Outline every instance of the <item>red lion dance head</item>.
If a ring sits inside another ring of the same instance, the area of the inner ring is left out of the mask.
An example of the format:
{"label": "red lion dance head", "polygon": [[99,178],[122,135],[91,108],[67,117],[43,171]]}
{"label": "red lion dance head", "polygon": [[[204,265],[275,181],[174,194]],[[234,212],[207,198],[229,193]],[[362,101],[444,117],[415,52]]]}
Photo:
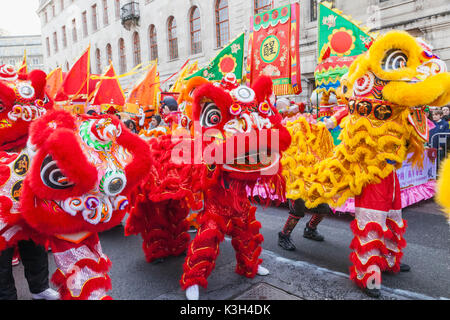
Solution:
{"label": "red lion dance head", "polygon": [[53,102],[48,98],[45,92],[46,74],[40,70],[34,70],[27,74],[17,74],[13,67],[9,65],[0,65],[0,150],[8,150],[25,147],[28,136],[28,130],[32,121],[40,117],[53,106]]}
{"label": "red lion dance head", "polygon": [[231,179],[251,181],[255,181],[260,178],[269,177],[276,175],[280,166],[281,153],[290,145],[291,138],[287,130],[281,124],[282,118],[270,101],[272,94],[272,82],[270,77],[262,76],[251,88],[244,85],[239,86],[233,74],[228,74],[219,85],[208,83],[201,85],[194,91],[191,116],[194,123],[194,139],[198,139],[201,134],[202,141],[203,159],[208,165],[222,165],[221,168],[227,175]]}
{"label": "red lion dance head", "polygon": [[[51,280],[58,286],[62,299],[110,299],[106,293],[111,287],[111,282],[107,273],[111,264],[107,256],[103,254],[97,233],[108,229],[118,224],[131,206],[128,197],[131,191],[147,173],[149,168],[150,154],[148,145],[125,127],[116,117],[107,115],[96,116],[80,115],[75,117],[65,111],[50,111],[31,124],[29,141],[23,152],[31,159],[31,165],[23,183],[20,199],[20,220],[15,222],[15,231],[19,231],[8,241],[16,241],[26,238],[31,238],[37,242],[51,245],[57,269]],[[12,220],[2,214],[2,221],[11,224]]]}

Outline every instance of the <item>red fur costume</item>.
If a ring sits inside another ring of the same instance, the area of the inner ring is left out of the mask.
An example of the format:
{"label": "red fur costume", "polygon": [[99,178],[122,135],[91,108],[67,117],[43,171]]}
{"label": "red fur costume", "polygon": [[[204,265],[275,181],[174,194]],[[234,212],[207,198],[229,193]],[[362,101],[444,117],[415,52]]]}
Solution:
{"label": "red fur costume", "polygon": [[23,237],[20,227],[15,224],[20,217],[19,212],[19,196],[23,185],[23,181],[30,168],[30,156],[26,149],[29,127],[33,120],[37,119],[53,108],[53,102],[47,96],[45,92],[46,78],[45,72],[38,70],[32,71],[28,74],[23,73],[17,74],[13,67],[8,65],[0,65],[0,251],[4,250],[8,243],[14,243]]}
{"label": "red fur costume", "polygon": [[[219,251],[219,245],[226,235],[232,236],[232,244],[236,252],[236,272],[250,278],[254,277],[262,261],[260,256],[263,237],[259,232],[261,226],[255,217],[256,207],[252,206],[247,196],[245,186],[258,184],[272,187],[279,195],[284,194],[284,182],[280,175],[281,169],[279,162],[282,152],[290,145],[290,135],[281,124],[281,117],[269,101],[272,91],[272,81],[267,77],[263,77],[251,88],[234,84],[225,88],[198,78],[191,79],[181,96],[185,98],[186,110],[192,110],[188,115],[193,121],[192,130],[182,137],[165,136],[149,140],[153,158],[150,176],[136,194],[135,205],[127,222],[126,234],[141,234],[143,238],[143,249],[149,262],[159,258],[179,254],[188,249],[180,282],[183,290],[195,285],[207,286],[207,279],[214,268]],[[200,228],[191,243],[186,219],[190,209],[201,210],[196,218]]]}
{"label": "red fur costume", "polygon": [[[65,111],[51,111],[31,124],[27,151],[31,159],[31,165],[23,184],[20,196],[20,214],[13,214],[2,205],[0,212],[0,220],[8,226],[6,232],[0,231],[3,241],[0,248],[13,245],[19,240],[29,238],[40,244],[51,246],[57,269],[51,279],[59,289],[62,299],[110,299],[106,292],[111,288],[111,282],[107,273],[111,265],[110,260],[102,251],[97,233],[106,230],[118,224],[124,217],[129,202],[127,196],[148,171],[149,149],[147,144],[129,131],[116,117],[106,115],[102,116],[88,116],[82,115],[75,117]],[[16,229],[16,236],[12,237],[6,233],[12,229]]]}

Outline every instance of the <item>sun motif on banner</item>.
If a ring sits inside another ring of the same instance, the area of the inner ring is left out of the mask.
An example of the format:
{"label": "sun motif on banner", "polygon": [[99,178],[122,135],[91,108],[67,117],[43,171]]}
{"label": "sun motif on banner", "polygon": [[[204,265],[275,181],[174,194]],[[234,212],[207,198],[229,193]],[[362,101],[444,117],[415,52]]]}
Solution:
{"label": "sun motif on banner", "polygon": [[219,69],[219,70],[223,75],[234,72],[237,66],[236,58],[234,57],[230,54],[225,54],[220,60],[218,65]]}
{"label": "sun motif on banner", "polygon": [[343,27],[339,29],[334,29],[332,33],[328,38],[332,54],[337,54],[335,55],[342,56],[349,55],[355,47],[355,43],[356,39],[352,31]]}

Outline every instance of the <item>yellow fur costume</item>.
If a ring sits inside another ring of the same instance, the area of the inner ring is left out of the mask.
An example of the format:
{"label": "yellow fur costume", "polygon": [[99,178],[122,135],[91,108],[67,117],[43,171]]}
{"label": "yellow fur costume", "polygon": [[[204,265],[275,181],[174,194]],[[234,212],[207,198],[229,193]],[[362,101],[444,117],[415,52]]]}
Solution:
{"label": "yellow fur costume", "polygon": [[[405,32],[392,31],[377,39],[366,53],[358,57],[350,67],[348,75],[348,87],[343,90],[348,101],[349,114],[341,124],[343,129],[339,138],[343,142],[332,150],[328,144],[324,144],[326,131],[300,124],[302,120],[286,124],[293,138],[291,146],[282,158],[283,172],[287,186],[287,198],[292,199],[304,198],[308,207],[314,207],[322,203],[327,203],[334,208],[342,205],[348,198],[360,194],[363,187],[379,182],[390,174],[394,168],[401,166],[408,153],[413,152],[412,163],[421,165],[423,154],[424,132],[427,132],[426,121],[421,111],[414,108],[426,105],[439,106],[450,102],[450,74],[446,72],[445,67],[437,57],[430,55],[427,47]],[[318,162],[311,161],[310,151],[315,154]],[[321,134],[314,137],[314,131]]]}

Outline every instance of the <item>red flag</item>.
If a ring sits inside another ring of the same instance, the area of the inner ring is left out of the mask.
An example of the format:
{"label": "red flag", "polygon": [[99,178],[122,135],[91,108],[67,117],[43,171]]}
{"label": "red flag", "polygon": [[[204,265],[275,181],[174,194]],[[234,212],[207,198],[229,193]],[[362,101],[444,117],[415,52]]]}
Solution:
{"label": "red flag", "polygon": [[[125,98],[124,93],[118,79],[100,79],[95,94],[93,98],[92,103],[94,105],[110,104],[123,106],[125,102]],[[111,62],[108,69],[103,76],[108,77],[117,77]]]}
{"label": "red flag", "polygon": [[88,88],[89,84],[89,80],[90,74],[89,75],[90,59],[90,45],[68,72],[65,77],[62,85],[58,95],[67,96],[72,99],[76,97],[81,95],[85,98],[87,98]]}

